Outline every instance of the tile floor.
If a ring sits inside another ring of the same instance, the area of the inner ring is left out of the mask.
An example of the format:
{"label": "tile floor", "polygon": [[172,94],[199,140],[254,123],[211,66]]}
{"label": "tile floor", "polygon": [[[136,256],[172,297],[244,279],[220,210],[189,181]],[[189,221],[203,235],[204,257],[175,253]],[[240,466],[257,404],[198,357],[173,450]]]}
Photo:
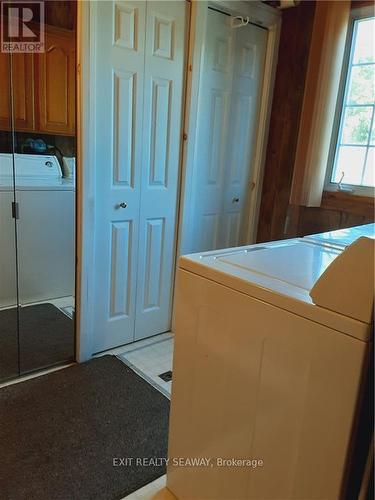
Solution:
{"label": "tile floor", "polygon": [[151,483],[147,484],[142,488],[134,492],[127,496],[123,500],[177,500],[175,496],[166,488],[166,476],[164,475],[159,478]]}
{"label": "tile floor", "polygon": [[117,354],[118,359],[126,364],[152,385],[170,399],[172,381],[164,381],[159,375],[172,371],[173,349],[173,333],[168,333],[152,337],[148,343],[141,345],[138,342],[134,344],[127,350]]}

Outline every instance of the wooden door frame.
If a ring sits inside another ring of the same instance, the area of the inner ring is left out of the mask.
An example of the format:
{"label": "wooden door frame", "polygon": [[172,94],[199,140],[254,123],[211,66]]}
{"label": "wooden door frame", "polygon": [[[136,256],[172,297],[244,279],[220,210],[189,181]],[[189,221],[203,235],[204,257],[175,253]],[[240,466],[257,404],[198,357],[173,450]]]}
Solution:
{"label": "wooden door frame", "polygon": [[[95,98],[91,82],[95,81],[96,74],[95,53],[95,28],[97,21],[95,1],[79,0],[77,8],[77,173],[76,184],[77,190],[76,297],[76,361],[82,362],[92,358],[92,336],[94,320],[95,274],[94,266],[95,258],[95,151],[94,141],[96,125],[95,108]],[[251,218],[249,222],[248,241],[252,242],[255,236],[263,175],[264,155],[267,139],[281,21],[280,12],[260,2],[236,2],[236,11],[233,10],[233,2],[221,1],[191,0],[191,6],[189,30],[187,38],[187,66],[184,99],[183,131],[187,131],[187,140],[182,141],[181,154],[179,208],[176,221],[177,229],[176,258],[183,253],[189,233],[189,204],[192,193],[192,177],[194,173],[196,112],[198,107],[198,92],[200,76],[201,44],[204,33],[207,7],[211,4],[222,10],[249,16],[253,20],[268,28],[269,32],[266,54],[264,82],[262,92],[260,112],[260,122],[257,136],[254,171],[257,185],[250,207]],[[172,316],[175,309],[172,302]]]}
{"label": "wooden door frame", "polygon": [[94,156],[95,152],[94,143],[91,139],[95,138],[95,110],[94,99],[91,93],[91,82],[95,80],[94,40],[92,27],[96,26],[95,2],[80,0],[77,5],[77,103],[76,107],[77,119],[77,151],[76,186],[77,190],[76,223],[76,316],[75,320],[76,334],[76,342],[75,357],[78,362],[86,361],[92,357],[92,337],[94,314],[94,288],[95,278],[94,271],[95,201],[95,167]]}

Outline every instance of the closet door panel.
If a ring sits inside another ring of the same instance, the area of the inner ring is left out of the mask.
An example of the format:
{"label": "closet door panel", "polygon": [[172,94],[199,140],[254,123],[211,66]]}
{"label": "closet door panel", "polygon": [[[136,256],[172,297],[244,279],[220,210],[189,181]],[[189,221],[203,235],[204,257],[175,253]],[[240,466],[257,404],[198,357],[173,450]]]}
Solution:
{"label": "closet door panel", "polygon": [[231,105],[228,123],[228,128],[234,132],[227,137],[226,166],[224,186],[225,190],[223,212],[223,218],[225,222],[223,226],[223,240],[228,247],[246,244],[246,239],[248,220],[248,206],[252,192],[254,150],[255,146],[260,100],[263,78],[268,31],[255,25],[249,25],[236,30],[233,56],[234,62]]}
{"label": "closet door panel", "polygon": [[140,219],[137,308],[135,330],[135,338],[139,339],[169,330],[170,326],[174,268],[178,185],[179,180],[181,129],[185,43],[185,25],[187,2],[183,1],[159,2],[147,2],[145,66],[142,176]]}
{"label": "closet door panel", "polygon": [[[196,173],[193,207],[194,239],[193,245],[194,251],[204,251],[225,246],[223,239],[222,221],[223,199],[225,184],[226,154],[226,139],[228,134],[232,133],[228,127],[228,120],[230,108],[233,67],[232,50],[234,31],[230,26],[230,18],[218,12],[208,9],[207,14],[206,35],[201,78],[199,101],[197,142],[198,159]],[[211,228],[207,231],[209,223]]]}
{"label": "closet door panel", "polygon": [[93,351],[97,352],[133,341],[134,335],[139,228],[139,219],[141,188],[143,100],[144,70],[145,2],[118,1],[114,2],[100,1],[96,3],[99,26],[96,32],[96,158],[97,165],[96,190],[96,292],[96,316]]}
{"label": "closet door panel", "polygon": [[[194,225],[192,251],[197,252],[206,251],[244,244],[247,232],[248,206],[252,190],[252,165],[257,128],[256,129],[263,78],[266,47],[268,34],[266,30],[252,24],[236,29],[231,28],[231,17],[208,8],[199,93],[198,125],[197,138],[197,166],[194,181],[194,190],[192,208],[194,215],[191,219]],[[211,224],[207,230],[209,220]]]}

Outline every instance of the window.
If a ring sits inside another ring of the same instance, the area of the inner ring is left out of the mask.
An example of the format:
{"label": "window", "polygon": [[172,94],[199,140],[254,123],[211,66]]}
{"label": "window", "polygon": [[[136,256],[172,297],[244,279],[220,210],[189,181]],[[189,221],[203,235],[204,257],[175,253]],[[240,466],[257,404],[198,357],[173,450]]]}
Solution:
{"label": "window", "polygon": [[375,184],[374,173],[374,162],[375,132],[374,128],[375,92],[375,66],[374,49],[375,17],[368,17],[352,21],[351,44],[348,56],[348,63],[344,87],[340,104],[337,131],[334,138],[334,142],[331,152],[331,160],[332,168],[328,173],[328,189],[340,189],[355,192],[359,194],[370,194]]}

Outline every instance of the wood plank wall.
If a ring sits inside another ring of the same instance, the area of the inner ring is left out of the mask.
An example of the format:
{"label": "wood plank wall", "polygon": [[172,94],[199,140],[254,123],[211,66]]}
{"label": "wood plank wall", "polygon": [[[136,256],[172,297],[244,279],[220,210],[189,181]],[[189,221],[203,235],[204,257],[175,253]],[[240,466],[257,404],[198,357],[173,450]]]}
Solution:
{"label": "wood plank wall", "polygon": [[300,115],[302,107],[309,49],[312,30],[315,6],[315,1],[304,1],[297,7],[282,11],[282,24],[273,100],[270,123],[269,137],[266,155],[265,168],[258,228],[258,241],[266,241],[282,237],[287,214],[293,171],[294,160],[296,149]]}
{"label": "wood plank wall", "polygon": [[76,18],[77,4],[76,0],[48,0],[44,1],[45,5],[45,20],[46,24],[48,24],[59,27],[71,30],[76,30]]}
{"label": "wood plank wall", "polygon": [[[315,1],[302,1],[300,6],[283,11],[283,20],[273,102],[272,107],[269,137],[266,155],[266,162],[258,227],[257,241],[262,242],[348,227],[374,221],[374,199],[365,197],[357,197],[343,193],[324,193],[321,207],[313,208],[294,206],[289,205],[289,201],[302,104],[314,15]],[[354,7],[374,4],[371,2],[360,0],[352,2]]]}
{"label": "wood plank wall", "polygon": [[[45,24],[71,30],[76,30],[76,22],[77,0],[42,0],[44,3],[44,12]],[[38,16],[33,18],[34,23],[39,21]]]}

